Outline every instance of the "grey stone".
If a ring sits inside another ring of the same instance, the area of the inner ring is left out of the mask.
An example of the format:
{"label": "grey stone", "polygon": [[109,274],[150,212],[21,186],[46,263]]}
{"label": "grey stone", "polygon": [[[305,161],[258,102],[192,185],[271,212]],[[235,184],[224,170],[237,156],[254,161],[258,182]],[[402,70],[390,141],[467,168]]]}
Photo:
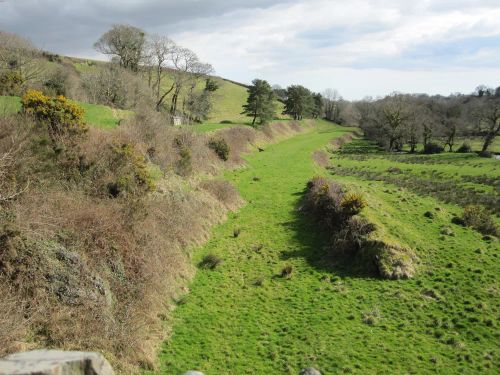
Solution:
{"label": "grey stone", "polygon": [[310,367],[308,368],[302,369],[299,375],[321,375],[321,372],[318,370],[312,367]]}
{"label": "grey stone", "polygon": [[0,375],[115,375],[112,367],[102,355],[98,353],[70,351],[46,350],[34,350],[10,355],[0,360]]}
{"label": "grey stone", "polygon": [[205,375],[202,372],[190,370],[190,371],[185,372],[184,375]]}

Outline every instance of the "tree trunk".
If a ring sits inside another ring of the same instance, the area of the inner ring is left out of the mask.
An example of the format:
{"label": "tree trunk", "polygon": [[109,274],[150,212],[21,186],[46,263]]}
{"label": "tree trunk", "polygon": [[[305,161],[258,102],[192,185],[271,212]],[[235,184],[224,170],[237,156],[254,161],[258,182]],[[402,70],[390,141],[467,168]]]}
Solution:
{"label": "tree trunk", "polygon": [[171,88],[164,93],[157,102],[156,105],[156,110],[159,111],[160,111],[160,108],[167,95],[174,89],[174,84],[172,84]]}
{"label": "tree trunk", "polygon": [[489,134],[485,137],[481,152],[484,153],[488,150],[489,146],[492,144],[495,137],[495,135],[493,134]]}

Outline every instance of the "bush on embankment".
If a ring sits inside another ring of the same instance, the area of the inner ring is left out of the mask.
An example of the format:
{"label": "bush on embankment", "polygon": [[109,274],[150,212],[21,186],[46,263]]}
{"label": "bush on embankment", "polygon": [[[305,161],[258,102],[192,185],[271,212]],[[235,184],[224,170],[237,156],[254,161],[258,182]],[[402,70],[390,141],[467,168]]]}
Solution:
{"label": "bush on embankment", "polygon": [[314,177],[307,185],[303,208],[312,218],[321,230],[326,231],[331,234],[330,242],[328,248],[332,256],[338,259],[355,263],[362,266],[367,271],[371,271],[374,266],[379,275],[384,278],[393,279],[409,278],[413,276],[415,271],[414,266],[416,258],[412,250],[406,246],[400,244],[381,235],[381,229],[361,215],[363,209],[368,203],[361,194],[347,190],[344,186],[323,177]]}
{"label": "bush on embankment", "polygon": [[[0,291],[2,298],[0,309],[0,354],[38,347],[102,351],[120,373],[136,373],[142,367],[154,367],[157,346],[165,336],[164,318],[170,301],[185,290],[186,282],[194,273],[186,248],[206,240],[211,226],[222,219],[228,208],[238,208],[242,202],[237,193],[227,182],[208,182],[225,164],[208,145],[209,137],[166,126],[156,112],[142,111],[112,132],[90,128],[78,133],[63,131],[70,124],[54,104],[54,115],[48,119],[34,111],[0,119]],[[240,149],[230,146],[235,160],[256,141],[273,140],[268,134],[252,130],[250,139],[224,135],[229,144],[240,143]],[[281,133],[271,124],[273,138]]]}

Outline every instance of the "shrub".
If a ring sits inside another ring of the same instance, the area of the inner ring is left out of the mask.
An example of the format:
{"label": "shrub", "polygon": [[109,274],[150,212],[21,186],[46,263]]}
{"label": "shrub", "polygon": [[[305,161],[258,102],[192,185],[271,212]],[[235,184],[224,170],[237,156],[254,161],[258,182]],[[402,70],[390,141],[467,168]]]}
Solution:
{"label": "shrub", "polygon": [[380,314],[378,310],[371,310],[373,311],[364,312],[362,315],[362,319],[363,323],[364,323],[371,326],[375,325],[379,320],[380,318]]}
{"label": "shrub", "polygon": [[319,223],[327,229],[338,229],[348,222],[351,217],[360,213],[367,203],[361,194],[354,192],[343,192],[341,185],[322,177],[316,177],[307,183],[307,191],[304,200],[304,209],[310,213]]}
{"label": "shrub", "polygon": [[56,69],[50,76],[43,84],[46,90],[49,95],[67,95],[67,90],[68,72],[62,69]]}
{"label": "shrub", "polygon": [[423,153],[426,154],[432,154],[441,153],[444,151],[444,147],[443,146],[436,143],[434,143],[430,142],[432,143],[427,143],[424,147]]}
{"label": "shrub", "polygon": [[253,285],[258,286],[263,286],[263,285],[265,281],[266,280],[262,277],[259,277],[254,280]]}
{"label": "shrub", "polygon": [[489,151],[482,151],[477,154],[481,157],[487,158],[491,158],[493,155],[493,153]]}
{"label": "shrub", "polygon": [[53,143],[57,143],[62,138],[74,138],[83,135],[88,129],[83,119],[84,109],[77,105],[71,102],[63,96],[49,97],[38,91],[30,90],[22,97],[22,111],[27,114],[32,116],[43,125],[47,126],[50,137]]}
{"label": "shrub", "polygon": [[212,270],[216,268],[222,264],[223,262],[222,258],[216,255],[212,254],[209,254],[204,256],[201,262],[199,263],[199,267],[205,269],[210,269]]}
{"label": "shrub", "polygon": [[471,227],[476,230],[483,234],[487,235],[491,235],[498,236],[499,231],[498,226],[494,221],[488,212],[483,206],[473,205],[468,205],[464,210],[462,218],[465,225]]}
{"label": "shrub", "polygon": [[464,142],[457,150],[456,152],[459,153],[470,153],[472,150],[470,144],[468,142]]}
{"label": "shrub", "polygon": [[322,226],[327,229],[331,229],[340,226],[344,220],[341,203],[343,196],[342,187],[336,183],[323,177],[316,177],[307,183],[307,191],[304,200],[304,209]]}
{"label": "shrub", "polygon": [[224,138],[211,138],[208,144],[210,149],[212,149],[217,155],[221,160],[226,161],[228,160],[230,151],[230,148],[228,144]]}
{"label": "shrub", "polygon": [[280,274],[282,278],[286,278],[287,279],[291,278],[291,276],[293,272],[293,266],[289,265],[286,265],[282,270]]}
{"label": "shrub", "polygon": [[374,241],[373,245],[376,251],[374,258],[379,272],[382,277],[388,279],[407,279],[412,277],[415,272],[415,266],[416,256],[410,248],[394,243],[388,243],[380,241]]}
{"label": "shrub", "polygon": [[10,70],[0,74],[0,95],[5,95],[9,96],[14,95],[20,95],[22,91],[23,86],[25,82],[24,78],[21,73],[17,71]]}
{"label": "shrub", "polygon": [[233,231],[233,237],[235,238],[239,237],[239,236],[241,233],[241,229],[239,228],[235,228]]}
{"label": "shrub", "polygon": [[155,189],[155,184],[149,170],[144,156],[139,153],[132,144],[125,144],[111,146],[113,156],[112,157],[111,167],[115,174],[116,179],[108,184],[108,192],[110,196],[115,197],[125,194],[140,195]]}
{"label": "shrub", "polygon": [[353,216],[359,214],[364,207],[366,207],[367,203],[363,196],[359,193],[355,192],[347,192],[343,197],[341,202],[341,206],[344,214],[348,216]]}
{"label": "shrub", "polygon": [[367,240],[367,236],[375,230],[375,225],[364,218],[355,216],[348,219],[348,220],[337,233],[334,233],[332,249],[335,254],[345,256],[354,256],[358,254]]}
{"label": "shrub", "polygon": [[396,174],[401,174],[402,172],[402,170],[400,168],[396,167],[391,167],[387,169],[388,174],[389,173]]}
{"label": "shrub", "polygon": [[426,211],[424,214],[424,216],[430,219],[434,218],[434,213],[430,211]]}
{"label": "shrub", "polygon": [[180,147],[179,154],[180,158],[177,164],[177,173],[182,176],[187,176],[191,174],[192,172],[192,155],[191,151],[188,147],[184,145]]}

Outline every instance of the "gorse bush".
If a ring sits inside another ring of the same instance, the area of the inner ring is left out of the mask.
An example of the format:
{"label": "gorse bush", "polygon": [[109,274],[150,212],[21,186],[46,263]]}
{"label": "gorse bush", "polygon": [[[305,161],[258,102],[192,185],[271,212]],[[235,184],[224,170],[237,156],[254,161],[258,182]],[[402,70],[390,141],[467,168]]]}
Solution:
{"label": "gorse bush", "polygon": [[221,160],[226,161],[229,159],[230,147],[224,138],[219,137],[215,138],[215,137],[209,140],[208,144],[210,149],[212,149],[217,155]]}
{"label": "gorse bush", "polygon": [[367,203],[363,196],[359,193],[355,192],[348,192],[342,197],[341,204],[342,210],[345,215],[349,216],[353,216],[359,214],[364,207],[366,207]]}
{"label": "gorse bush", "polygon": [[310,213],[312,217],[320,223],[320,225],[328,229],[338,227],[342,224],[344,220],[341,203],[344,194],[340,185],[332,181],[322,177],[316,177],[307,183],[307,191],[304,200],[304,209]]}
{"label": "gorse bush", "polygon": [[50,95],[67,95],[67,83],[69,74],[62,69],[58,69],[53,72],[43,84],[45,91]]}
{"label": "gorse bush", "polygon": [[148,168],[145,158],[130,144],[124,144],[120,145],[115,145],[111,146],[113,156],[112,165],[116,175],[116,180],[108,184],[108,192],[110,196],[115,197],[125,194],[140,195],[155,189],[155,184]]}
{"label": "gorse bush", "polygon": [[353,216],[348,219],[343,226],[333,237],[332,251],[338,255],[351,257],[357,255],[366,241],[367,236],[375,230],[375,225],[371,223],[366,219],[358,216]]}
{"label": "gorse bush", "polygon": [[22,110],[25,114],[33,116],[39,123],[47,127],[49,135],[53,143],[57,143],[62,138],[74,138],[85,134],[88,130],[83,118],[85,112],[83,108],[71,102],[63,96],[51,97],[45,96],[42,92],[34,90],[29,90],[22,98],[21,102],[22,106]]}
{"label": "gorse bush", "polygon": [[22,91],[25,82],[24,78],[20,72],[16,71],[8,71],[0,73],[0,95],[20,95]]}
{"label": "gorse bush", "polygon": [[474,205],[470,205],[465,208],[462,218],[463,222],[466,226],[471,227],[476,230],[483,234],[487,235],[491,235],[498,236],[499,230],[498,226],[488,212],[483,206]]}
{"label": "gorse bush", "polygon": [[325,226],[330,229],[342,226],[347,222],[349,218],[360,213],[363,208],[368,204],[362,195],[356,192],[344,192],[341,185],[322,177],[316,177],[307,184],[308,189],[305,198],[304,208],[312,213],[314,217],[318,219]]}

